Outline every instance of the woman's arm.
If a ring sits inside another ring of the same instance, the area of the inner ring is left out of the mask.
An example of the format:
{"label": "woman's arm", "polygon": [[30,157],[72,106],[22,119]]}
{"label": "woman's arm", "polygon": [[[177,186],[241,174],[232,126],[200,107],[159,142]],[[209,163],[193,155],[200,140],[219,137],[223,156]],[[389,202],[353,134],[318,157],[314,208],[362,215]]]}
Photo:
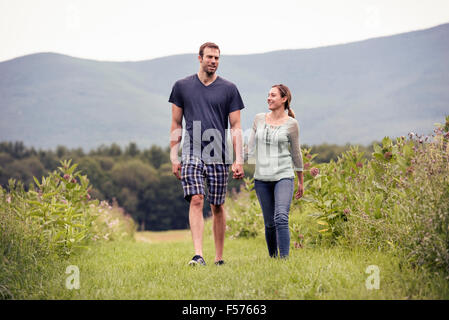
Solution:
{"label": "woman's arm", "polygon": [[298,179],[298,187],[297,191],[295,195],[295,199],[298,199],[302,197],[304,193],[303,175],[303,171],[296,171],[296,172]]}
{"label": "woman's arm", "polygon": [[300,145],[299,132],[299,124],[295,119],[295,124],[291,126],[289,131],[290,137],[291,148],[292,158],[294,169],[298,177],[298,189],[295,195],[295,198],[298,199],[302,197],[304,192],[303,181],[303,162],[302,153]]}

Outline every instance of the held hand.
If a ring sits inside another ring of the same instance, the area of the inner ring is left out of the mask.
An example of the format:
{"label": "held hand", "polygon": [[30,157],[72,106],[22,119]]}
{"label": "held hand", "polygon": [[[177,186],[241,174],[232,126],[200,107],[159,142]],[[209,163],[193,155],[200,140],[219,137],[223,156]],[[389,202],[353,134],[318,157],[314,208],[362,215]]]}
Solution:
{"label": "held hand", "polygon": [[181,176],[180,171],[181,173],[181,163],[177,162],[179,163],[172,163],[172,173],[176,176],[178,180],[181,180]]}
{"label": "held hand", "polygon": [[232,167],[233,177],[235,179],[242,179],[244,177],[244,173],[243,166],[241,164],[233,163]]}
{"label": "held hand", "polygon": [[303,196],[304,192],[304,189],[303,184],[299,183],[298,184],[298,189],[295,195],[295,199],[299,199]]}

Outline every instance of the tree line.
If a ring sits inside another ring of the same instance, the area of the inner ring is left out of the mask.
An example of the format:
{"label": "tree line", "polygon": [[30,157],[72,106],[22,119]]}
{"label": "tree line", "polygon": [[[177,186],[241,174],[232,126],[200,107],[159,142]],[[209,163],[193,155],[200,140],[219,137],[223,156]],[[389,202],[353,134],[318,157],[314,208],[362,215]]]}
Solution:
{"label": "tree line", "polygon": [[[164,148],[154,145],[146,149],[140,149],[134,141],[123,147],[114,143],[108,146],[104,145],[86,152],[81,148],[70,149],[64,146],[59,146],[54,150],[43,150],[25,146],[23,142],[0,142],[0,184],[6,189],[8,185],[8,180],[12,178],[23,182],[25,186],[32,186],[34,182],[33,177],[40,178],[57,169],[60,164],[60,160],[72,159],[72,163],[77,163],[82,174],[87,176],[92,187],[91,194],[93,198],[110,201],[114,200],[130,214],[142,230],[157,230],[180,229],[188,228],[188,204],[183,198],[183,192],[181,184],[172,173],[169,155],[170,151],[169,147]],[[304,144],[303,149],[311,148],[313,153],[319,153],[316,162],[328,162],[332,160],[336,160],[338,155],[349,149],[350,145],[341,146],[324,144],[310,147]],[[238,193],[244,181],[232,179],[231,172],[227,190],[232,193]],[[254,165],[244,164],[245,175],[251,177],[254,172]],[[368,147],[360,146],[359,150],[365,151],[365,155],[369,157],[373,151]],[[205,216],[210,215],[210,208],[206,200],[204,211]]]}

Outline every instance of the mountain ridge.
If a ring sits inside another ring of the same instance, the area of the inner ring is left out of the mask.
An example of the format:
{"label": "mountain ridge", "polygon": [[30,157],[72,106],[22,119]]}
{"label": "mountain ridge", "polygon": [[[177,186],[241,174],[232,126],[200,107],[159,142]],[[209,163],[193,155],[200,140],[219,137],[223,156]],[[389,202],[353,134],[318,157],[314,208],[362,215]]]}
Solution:
{"label": "mountain ridge", "polygon": [[[399,136],[411,131],[426,133],[431,132],[434,122],[440,122],[449,111],[449,44],[442,40],[449,38],[449,23],[427,29],[334,45],[314,48],[277,50],[265,53],[238,55],[223,55],[218,74],[236,84],[240,91],[246,107],[242,112],[242,129],[249,129],[255,114],[266,111],[266,96],[273,83],[284,83],[290,87],[293,97],[292,105],[301,127],[301,142],[306,144],[333,143],[358,143],[367,144],[386,136]],[[171,110],[168,100],[171,88],[176,80],[197,72],[196,54],[181,54],[138,61],[100,61],[74,57],[57,53],[37,53],[0,62],[0,137],[2,141],[20,141],[36,147],[52,148],[59,144],[73,147],[94,148],[102,144],[117,143],[124,146],[132,140],[144,148],[152,144],[167,146]]]}

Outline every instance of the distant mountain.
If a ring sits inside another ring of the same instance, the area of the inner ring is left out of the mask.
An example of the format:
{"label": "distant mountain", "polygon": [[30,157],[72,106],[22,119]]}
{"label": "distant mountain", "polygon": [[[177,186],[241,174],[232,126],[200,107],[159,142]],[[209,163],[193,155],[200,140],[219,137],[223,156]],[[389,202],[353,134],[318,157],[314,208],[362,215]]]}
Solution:
{"label": "distant mountain", "polygon": [[[236,84],[241,92],[246,107],[242,112],[242,129],[249,129],[256,113],[267,111],[266,96],[273,84],[283,83],[289,86],[293,95],[292,105],[301,126],[301,142],[307,144],[332,143],[343,144],[348,142],[367,144],[384,136],[400,136],[411,132],[430,133],[434,123],[443,121],[443,116],[449,113],[449,23],[433,28],[351,43],[310,49],[276,51],[262,54],[242,55],[227,55],[223,51],[218,74]],[[154,144],[166,146],[168,142],[171,108],[167,100],[173,84],[176,80],[197,72],[198,64],[195,54],[179,55],[138,62],[106,62],[81,59],[53,53],[39,53],[14,59],[0,63],[0,141],[22,141],[27,145],[39,148],[53,148],[58,145],[88,149],[114,142],[124,145],[133,141],[144,148]]]}

